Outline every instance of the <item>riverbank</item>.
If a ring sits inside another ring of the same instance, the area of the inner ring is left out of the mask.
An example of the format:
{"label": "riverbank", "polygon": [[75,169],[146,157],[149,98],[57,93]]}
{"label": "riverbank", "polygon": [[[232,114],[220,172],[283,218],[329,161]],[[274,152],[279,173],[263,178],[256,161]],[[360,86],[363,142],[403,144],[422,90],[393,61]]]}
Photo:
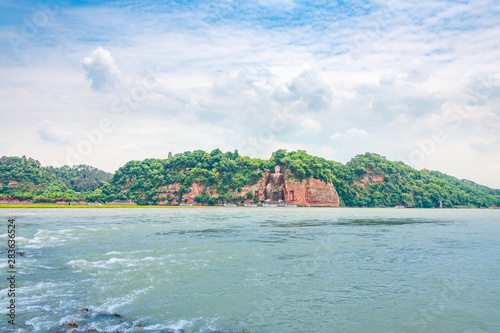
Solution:
{"label": "riverbank", "polygon": [[125,205],[65,205],[43,204],[18,204],[12,205],[4,204],[0,205],[0,209],[5,208],[59,208],[64,209],[64,208],[68,209],[75,208],[110,208],[212,208],[215,206],[157,206],[159,205],[151,206]]}
{"label": "riverbank", "polygon": [[[265,208],[263,209],[270,208],[325,208],[323,209],[331,208],[340,209],[338,208],[351,209],[396,209],[393,207],[246,207],[242,206],[226,207],[220,205],[210,206],[174,206],[152,205],[147,206],[139,205],[68,205],[46,204],[1,204],[0,209],[5,208],[42,208],[40,209],[49,208],[71,209],[74,208],[99,208],[97,209],[106,208],[154,208]],[[483,207],[479,208],[475,207],[465,207],[442,208],[421,208],[405,207],[406,209],[445,210],[470,209],[499,209],[497,208],[487,208]]]}

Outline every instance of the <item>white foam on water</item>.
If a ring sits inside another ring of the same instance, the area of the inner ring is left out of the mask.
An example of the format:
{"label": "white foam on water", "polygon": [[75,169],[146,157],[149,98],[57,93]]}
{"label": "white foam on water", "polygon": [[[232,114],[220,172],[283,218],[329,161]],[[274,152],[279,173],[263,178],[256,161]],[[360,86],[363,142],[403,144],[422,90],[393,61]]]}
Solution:
{"label": "white foam on water", "polygon": [[48,320],[47,316],[38,316],[40,317],[35,317],[26,321],[25,324],[33,327],[33,331],[35,332],[40,331],[47,331],[57,325],[57,322]]}
{"label": "white foam on water", "polygon": [[182,329],[195,332],[209,332],[218,330],[216,322],[219,318],[210,318],[198,317],[200,318],[186,319],[182,319],[175,321],[171,321],[164,325],[153,325],[144,327],[144,330],[157,330],[166,328],[173,330],[182,330]]}
{"label": "white foam on water", "polygon": [[[75,283],[59,283],[57,284],[42,282],[35,285],[26,285],[19,288],[18,289],[19,294],[23,296],[22,305],[25,306],[41,306],[48,302],[58,302],[59,308],[68,306],[72,302],[76,302],[70,297],[64,297],[68,291],[74,290]],[[54,307],[56,304],[52,304]]]}
{"label": "white foam on water", "polygon": [[158,265],[164,265],[165,263],[161,261],[166,258],[160,257],[153,257],[149,256],[142,258],[121,258],[113,257],[106,260],[94,261],[90,261],[83,259],[77,259],[69,261],[65,264],[72,268],[81,271],[82,269],[95,268],[99,268],[112,269],[118,266],[131,267],[139,266],[143,266],[147,262],[152,262]]}
{"label": "white foam on water", "polygon": [[86,319],[84,318],[74,314],[70,315],[69,315],[62,317],[59,321],[59,323],[61,326],[69,323],[82,321]]}
{"label": "white foam on water", "polygon": [[127,325],[126,323],[120,323],[122,324],[118,324],[106,327],[105,332],[125,332],[134,330],[133,326],[128,329],[125,327],[122,326]]}
{"label": "white foam on water", "polygon": [[30,264],[29,267],[30,268],[40,268],[50,270],[58,269],[55,267],[54,267],[43,265],[34,264]]}
{"label": "white foam on water", "polygon": [[197,321],[203,320],[203,318],[202,317],[190,320],[188,320],[182,319],[176,322],[172,322],[168,324],[168,328],[176,330],[185,329],[189,327],[191,327],[195,325]]}
{"label": "white foam on water", "polygon": [[128,261],[127,259],[123,259],[112,257],[114,258],[110,258],[106,263],[107,264],[124,263]]}
{"label": "white foam on water", "polygon": [[108,269],[112,268],[113,265],[125,265],[125,264],[130,261],[126,259],[116,258],[114,257],[107,260],[92,262],[90,262],[90,265],[95,268],[103,268]]}
{"label": "white foam on water", "polygon": [[128,252],[113,251],[103,254],[106,255],[119,255],[126,254],[130,255],[138,253],[147,253],[154,252],[154,250],[150,250],[152,249],[148,250],[136,250]]}
{"label": "white foam on water", "polygon": [[29,293],[42,290],[56,290],[62,286],[59,284],[54,283],[50,282],[40,282],[32,286],[27,285],[23,287],[19,287],[19,292],[22,292],[28,295]]}
{"label": "white foam on water", "polygon": [[[102,268],[109,269],[117,265],[127,266],[131,266],[131,260],[127,259],[113,257],[107,260],[97,261],[88,261],[84,259],[78,259],[67,262],[67,265],[75,269],[79,270],[90,267],[95,268]],[[138,262],[136,259],[132,262]]]}
{"label": "white foam on water", "polygon": [[[7,307],[4,307],[0,308],[0,313],[1,315],[5,315],[5,314],[9,313],[9,309],[5,308]],[[8,304],[7,303],[8,301],[8,299],[6,303],[4,303],[4,301],[5,300],[1,299],[2,300],[2,304]]]}
{"label": "white foam on water", "polygon": [[145,293],[153,288],[152,286],[136,291],[121,297],[113,298],[108,300],[100,306],[95,307],[96,312],[101,312],[114,313],[120,307],[132,303],[138,295]]}
{"label": "white foam on water", "polygon": [[89,266],[90,264],[87,260],[83,259],[79,259],[75,260],[72,260],[67,263],[67,265],[71,266],[72,268],[76,268],[80,269]]}
{"label": "white foam on water", "polygon": [[37,311],[44,312],[51,312],[52,310],[53,309],[49,306],[32,305],[30,306],[26,306],[25,309],[30,312],[39,312]]}
{"label": "white foam on water", "polygon": [[[157,324],[153,325],[148,325],[144,327],[140,328],[144,331],[159,331],[168,329],[172,329],[172,327],[167,326],[169,325],[160,324]],[[137,321],[133,323],[142,323],[139,321]]]}
{"label": "white foam on water", "polygon": [[27,329],[23,328],[18,328],[14,331],[12,332],[15,333],[26,333],[31,332]]}
{"label": "white foam on water", "polygon": [[68,229],[52,231],[43,229],[36,232],[32,239],[30,239],[25,247],[28,248],[33,248],[37,249],[42,248],[55,246],[59,246],[64,244],[68,241],[74,241],[80,238],[73,235],[74,230]]}
{"label": "white foam on water", "polygon": [[76,226],[75,228],[78,230],[90,231],[94,231],[107,230],[107,227],[98,227],[94,228],[82,226]]}

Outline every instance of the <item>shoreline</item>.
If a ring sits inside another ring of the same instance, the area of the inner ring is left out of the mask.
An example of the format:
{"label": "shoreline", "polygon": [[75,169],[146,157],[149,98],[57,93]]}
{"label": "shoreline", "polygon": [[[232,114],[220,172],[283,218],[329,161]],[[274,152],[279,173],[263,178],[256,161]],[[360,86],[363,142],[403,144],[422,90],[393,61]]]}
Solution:
{"label": "shoreline", "polygon": [[[17,204],[13,205],[0,205],[0,209],[5,208],[39,208],[43,209],[48,208],[58,208],[62,209],[83,208],[89,208],[89,209],[93,208],[97,209],[106,208],[213,208],[213,206],[150,206],[128,205],[69,205],[64,205],[42,204]],[[220,208],[225,208],[224,206]]]}
{"label": "shoreline", "polygon": [[[25,208],[29,209],[34,208],[45,209],[49,208],[68,209],[78,208],[91,209],[114,208],[158,208],[162,209],[169,208],[181,209],[188,208],[186,209],[200,208],[204,209],[209,208],[253,208],[251,209],[260,208],[266,209],[273,208],[319,208],[350,209],[397,209],[393,207],[324,207],[320,206],[316,207],[312,206],[308,207],[250,207],[238,206],[234,207],[214,206],[171,206],[147,205],[143,206],[137,205],[65,205],[43,204],[15,204],[11,205],[7,204],[0,205],[0,209]],[[452,209],[455,210],[459,209],[470,210],[481,209],[496,210],[491,208],[471,208],[467,207],[447,208],[422,208],[404,207],[409,210],[418,209],[441,210],[448,210]]]}

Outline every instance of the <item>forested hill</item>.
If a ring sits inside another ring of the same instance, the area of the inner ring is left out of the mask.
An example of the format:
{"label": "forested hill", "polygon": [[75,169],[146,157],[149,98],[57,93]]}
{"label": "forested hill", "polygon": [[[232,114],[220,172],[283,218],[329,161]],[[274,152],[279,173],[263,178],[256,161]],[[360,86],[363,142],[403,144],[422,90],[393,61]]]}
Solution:
{"label": "forested hill", "polygon": [[381,156],[370,153],[356,156],[345,165],[308,154],[304,151],[291,151],[279,150],[273,153],[269,160],[255,159],[238,155],[238,151],[223,153],[217,149],[209,153],[200,150],[178,154],[169,159],[149,159],[142,161],[131,161],[117,171],[112,178],[109,185],[102,188],[105,195],[119,195],[139,201],[154,202],[158,201],[158,188],[168,184],[179,183],[183,185],[178,192],[186,193],[194,182],[203,183],[214,188],[218,199],[231,199],[232,192],[240,190],[243,186],[255,183],[267,171],[272,172],[276,164],[289,172],[289,176],[302,180],[311,177],[332,183],[338,191],[342,206],[364,206],[368,207],[404,205],[408,207],[443,207],[466,206],[487,207],[500,204],[500,191],[483,186],[476,186],[443,174],[416,170],[400,162],[392,162]]}
{"label": "forested hill", "polygon": [[[203,191],[195,198],[196,202],[214,204],[218,202],[242,202],[245,198],[237,196],[243,187],[255,184],[268,172],[272,173],[277,165],[286,172],[286,177],[304,180],[312,177],[333,184],[339,194],[341,206],[370,207],[403,205],[409,207],[421,207],[425,208],[467,206],[481,207],[500,206],[500,190],[496,190],[434,171],[423,171],[414,169],[400,162],[393,162],[377,154],[369,153],[357,156],[345,164],[310,155],[303,151],[278,150],[267,160],[240,156],[237,151],[224,153],[216,149],[209,153],[201,150],[179,153],[168,159],[148,159],[141,161],[130,161],[120,168],[109,178],[110,174],[88,166],[53,168],[42,167],[32,159],[13,157],[3,157],[0,161],[0,179],[3,185],[0,189],[0,196],[63,198],[81,197],[89,201],[105,201],[130,199],[140,204],[157,204],[167,185],[178,184],[174,194],[181,201],[183,195],[190,192],[195,184],[201,184],[210,191]],[[253,195],[247,193],[247,200]],[[12,181],[20,182],[13,186]]]}
{"label": "forested hill", "polygon": [[500,202],[500,190],[491,189],[485,186],[481,186],[449,176],[437,171],[417,170],[408,166],[401,162],[392,162],[379,155],[367,153],[358,156],[347,163],[344,169],[344,180],[348,180],[343,184],[338,184],[347,206],[391,206],[398,203],[410,207],[444,207],[467,206],[483,207],[498,206]]}
{"label": "forested hill", "polygon": [[[65,166],[61,167],[44,167],[37,161],[31,158],[21,157],[4,157],[0,158],[0,197],[11,197],[19,199],[46,198],[84,198],[110,180],[112,174],[87,165],[80,165],[72,167]],[[79,195],[78,191],[87,194]]]}
{"label": "forested hill", "polygon": [[79,165],[71,167],[67,166],[57,167],[49,167],[47,168],[49,172],[55,174],[56,177],[69,188],[77,192],[82,192],[93,191],[102,186],[104,182],[108,182],[111,178],[113,174],[104,171],[94,167],[86,165]]}

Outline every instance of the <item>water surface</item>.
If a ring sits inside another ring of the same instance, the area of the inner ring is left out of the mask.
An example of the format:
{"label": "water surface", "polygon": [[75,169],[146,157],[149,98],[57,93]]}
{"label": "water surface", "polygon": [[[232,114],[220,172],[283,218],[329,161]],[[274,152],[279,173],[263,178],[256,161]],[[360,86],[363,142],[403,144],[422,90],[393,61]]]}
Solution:
{"label": "water surface", "polygon": [[[169,329],[173,332],[208,332],[224,330],[277,333],[298,332],[500,332],[500,211],[486,210],[351,209],[277,208],[206,208],[198,209],[0,209],[2,252],[6,251],[8,218],[16,218],[18,250],[26,254],[18,259],[16,332],[52,332],[66,324],[76,322],[80,330],[93,329],[109,332],[159,332]],[[12,331],[6,320],[7,283],[3,283],[0,295],[1,331]],[[0,263],[3,274],[7,278],[7,259],[5,253]]]}

